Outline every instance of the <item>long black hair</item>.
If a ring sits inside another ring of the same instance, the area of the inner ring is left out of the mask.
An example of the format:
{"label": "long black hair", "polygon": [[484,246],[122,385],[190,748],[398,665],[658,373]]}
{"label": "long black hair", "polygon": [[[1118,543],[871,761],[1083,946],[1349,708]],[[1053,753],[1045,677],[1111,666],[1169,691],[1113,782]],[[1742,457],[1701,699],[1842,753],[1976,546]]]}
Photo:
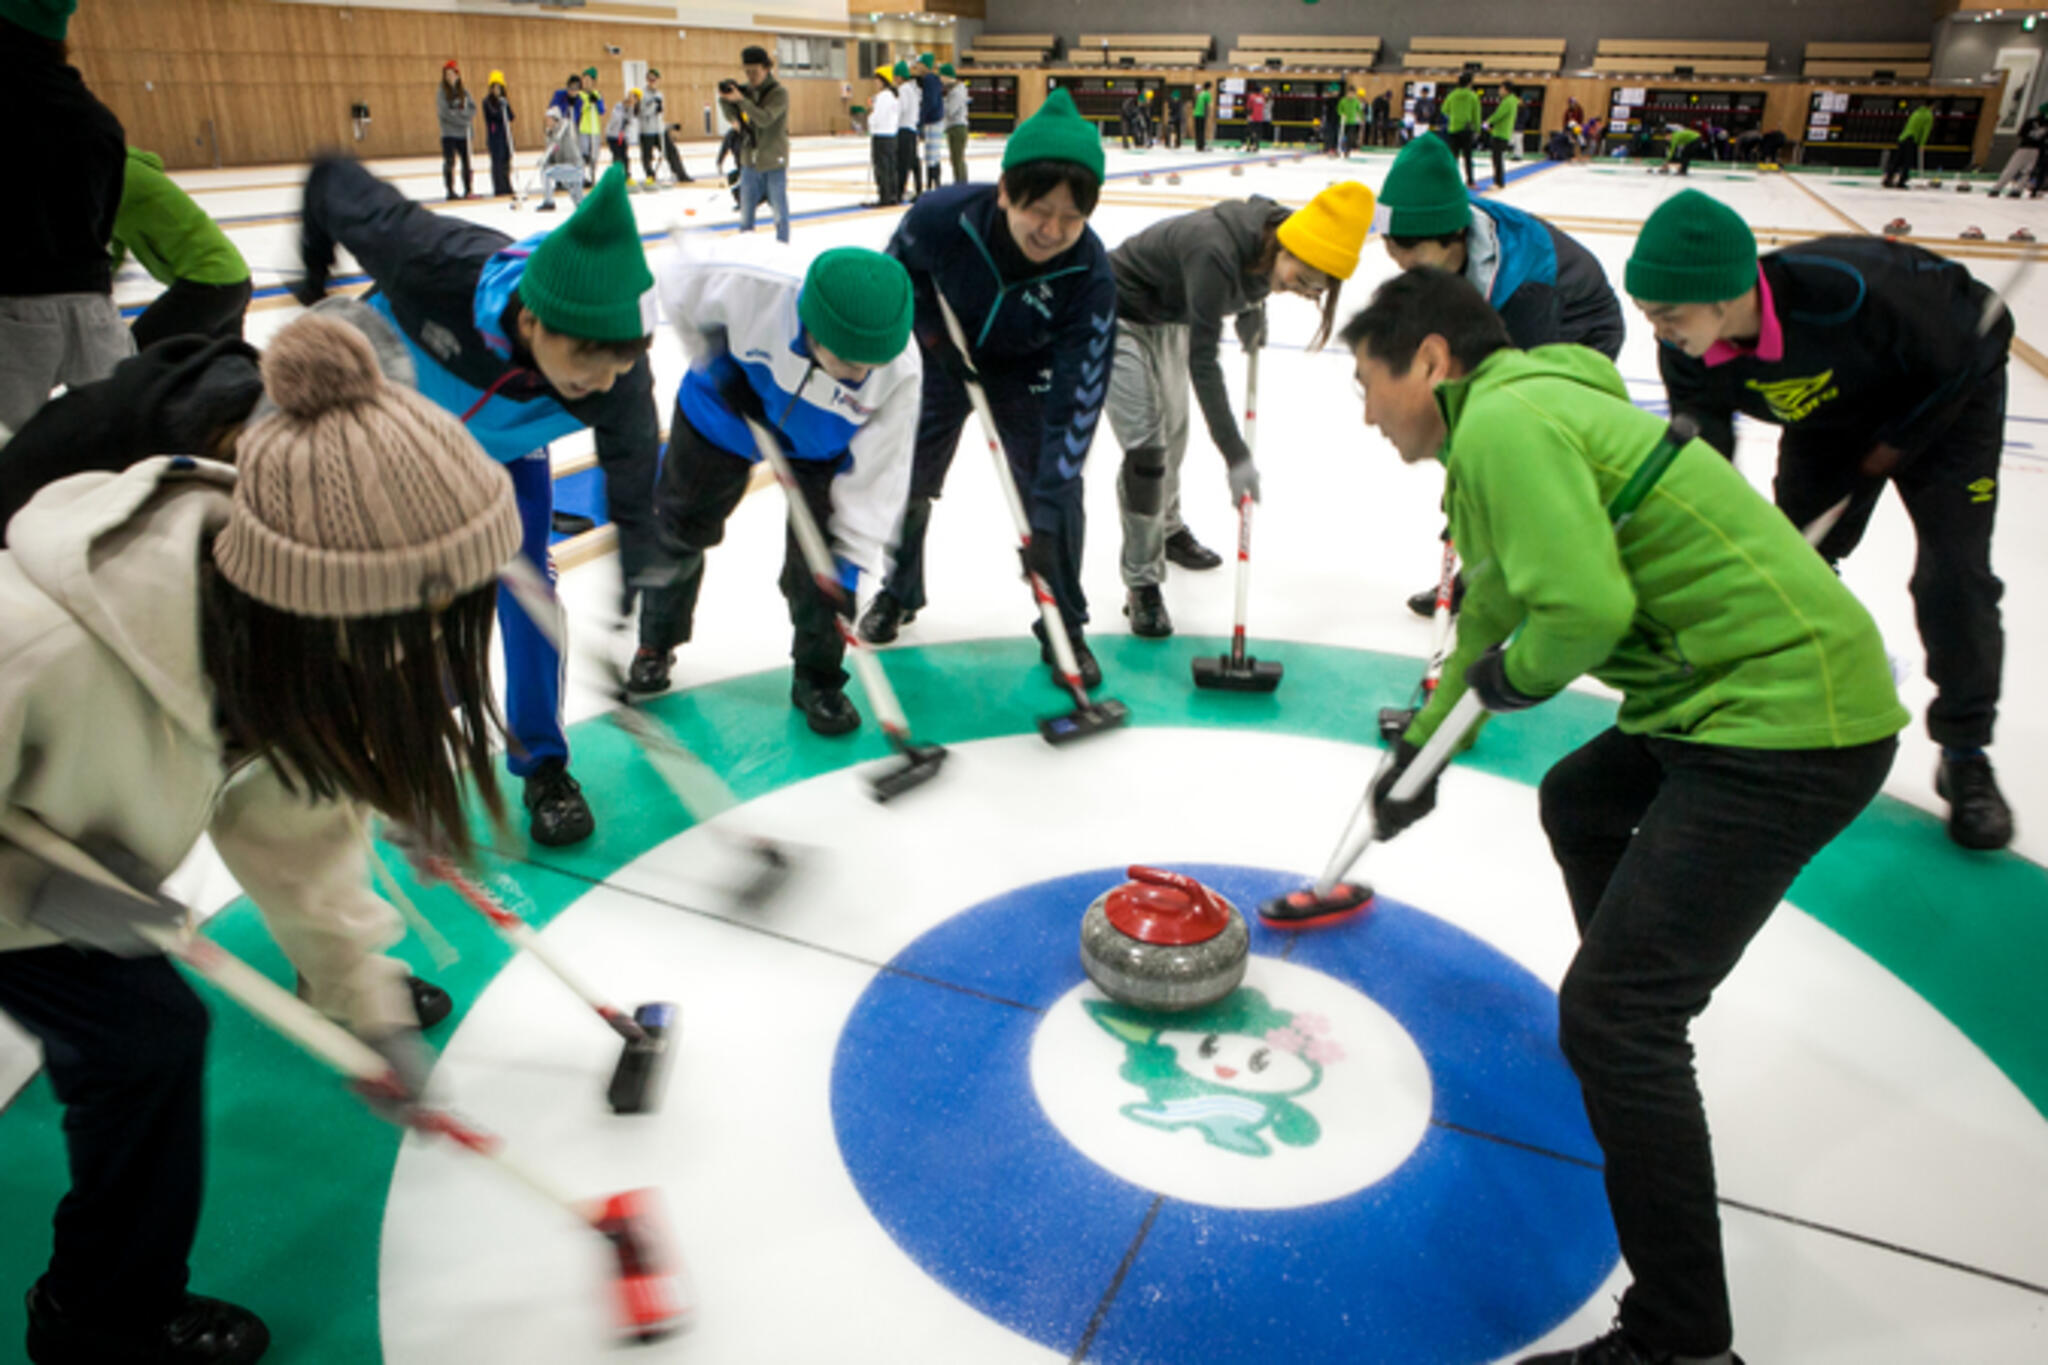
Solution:
{"label": "long black hair", "polygon": [[446,608],[337,620],[294,615],[265,605],[234,586],[217,570],[209,547],[201,553],[201,649],[222,726],[230,746],[271,762],[287,788],[320,800],[355,799],[419,833],[430,845],[466,862],[476,851],[463,800],[469,784],[494,823],[502,825],[506,811],[493,766],[493,740],[506,731],[492,693],[489,666],[496,588],[487,584],[455,597]]}

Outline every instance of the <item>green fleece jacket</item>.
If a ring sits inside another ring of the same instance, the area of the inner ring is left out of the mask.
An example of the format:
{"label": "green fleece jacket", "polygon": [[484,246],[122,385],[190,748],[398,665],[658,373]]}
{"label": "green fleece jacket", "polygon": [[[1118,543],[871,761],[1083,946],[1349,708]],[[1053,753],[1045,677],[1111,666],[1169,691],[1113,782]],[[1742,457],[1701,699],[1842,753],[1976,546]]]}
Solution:
{"label": "green fleece jacket", "polygon": [[1752,749],[1838,749],[1882,740],[1907,726],[1875,622],[1792,525],[1708,444],[1696,440],[1682,450],[1617,536],[1606,509],[1629,476],[1659,442],[1666,420],[1634,407],[1613,364],[1587,348],[1561,345],[1497,352],[1466,378],[1441,385],[1436,392],[1449,434],[1443,449],[1451,536],[1468,569],[1456,645],[1433,698],[1406,736],[1424,742],[1465,690],[1464,672],[1483,652],[1522,628],[1505,654],[1507,679],[1523,693],[1545,698],[1586,672],[1622,693],[1618,724],[1624,732]]}
{"label": "green fleece jacket", "polygon": [[1909,140],[1917,143],[1924,147],[1932,133],[1934,118],[1932,110],[1923,106],[1912,111],[1909,115],[1901,135],[1901,140]]}
{"label": "green fleece jacket", "polygon": [[1493,113],[1486,123],[1487,130],[1495,138],[1502,141],[1511,141],[1515,134],[1521,101],[1518,96],[1508,93],[1499,100]]}
{"label": "green fleece jacket", "polygon": [[116,270],[129,251],[157,281],[168,285],[181,280],[206,285],[230,285],[250,279],[250,270],[242,256],[216,222],[164,173],[162,160],[154,153],[130,147],[127,154],[122,200],[115,219],[111,249]]}
{"label": "green fleece jacket", "polygon": [[1469,87],[1455,88],[1442,98],[1440,110],[1446,120],[1448,131],[1455,132],[1477,128],[1480,124],[1482,109],[1480,98],[1476,90]]}

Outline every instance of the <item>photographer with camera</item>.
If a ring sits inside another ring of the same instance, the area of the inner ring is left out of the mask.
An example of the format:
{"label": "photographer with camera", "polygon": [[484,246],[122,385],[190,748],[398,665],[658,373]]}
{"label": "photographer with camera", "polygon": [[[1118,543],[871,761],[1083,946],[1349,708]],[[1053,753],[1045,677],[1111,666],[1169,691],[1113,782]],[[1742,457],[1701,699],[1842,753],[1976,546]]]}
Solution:
{"label": "photographer with camera", "polygon": [[790,240],[787,183],[789,94],[774,78],[772,60],[766,49],[749,45],[741,55],[746,81],[721,80],[718,87],[721,112],[742,133],[738,156],[740,168],[740,232],[752,232],[757,206],[766,198],[774,213],[777,240],[786,243]]}

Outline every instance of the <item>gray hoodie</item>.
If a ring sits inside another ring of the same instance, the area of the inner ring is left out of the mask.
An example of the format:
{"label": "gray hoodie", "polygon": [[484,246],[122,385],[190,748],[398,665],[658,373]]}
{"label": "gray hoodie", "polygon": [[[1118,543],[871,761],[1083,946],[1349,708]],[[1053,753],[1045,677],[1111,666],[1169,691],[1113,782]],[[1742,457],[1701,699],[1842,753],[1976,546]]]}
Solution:
{"label": "gray hoodie", "polygon": [[[117,474],[84,473],[47,486],[10,525],[10,549],[0,553],[0,796],[10,825],[24,824],[43,838],[79,846],[96,839],[116,842],[159,880],[181,863],[204,833],[264,915],[274,937],[309,983],[312,1004],[373,1036],[414,1020],[402,964],[378,954],[401,934],[398,918],[370,889],[362,810],[289,793],[268,763],[237,761],[222,745],[202,664],[199,624],[199,563],[206,538],[226,523],[235,476],[232,467],[183,457],[155,457]],[[0,952],[55,942],[25,917],[50,864],[0,837]]]}
{"label": "gray hoodie", "polygon": [[467,140],[478,110],[475,101],[466,91],[452,104],[437,90],[435,101],[441,137]]}
{"label": "gray hoodie", "polygon": [[1118,287],[1118,319],[1140,324],[1186,324],[1189,328],[1189,373],[1213,442],[1230,463],[1251,457],[1236,424],[1220,361],[1219,345],[1224,318],[1260,309],[1270,289],[1270,278],[1247,273],[1263,252],[1266,228],[1286,218],[1290,210],[1259,195],[1164,220],[1127,239],[1109,254]]}

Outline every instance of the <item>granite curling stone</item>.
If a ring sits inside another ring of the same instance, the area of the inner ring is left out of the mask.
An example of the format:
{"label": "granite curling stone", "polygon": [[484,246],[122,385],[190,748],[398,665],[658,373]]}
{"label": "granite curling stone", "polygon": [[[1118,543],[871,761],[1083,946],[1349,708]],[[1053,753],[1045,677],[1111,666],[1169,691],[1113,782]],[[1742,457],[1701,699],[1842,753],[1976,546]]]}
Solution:
{"label": "granite curling stone", "polygon": [[1166,1014],[1209,1006],[1229,995],[1243,981],[1249,954],[1249,935],[1243,916],[1231,903],[1194,879],[1159,869],[1134,865],[1127,870],[1131,880],[1099,896],[1085,911],[1080,936],[1081,956],[1087,976],[1108,998],[1129,1006]]}

